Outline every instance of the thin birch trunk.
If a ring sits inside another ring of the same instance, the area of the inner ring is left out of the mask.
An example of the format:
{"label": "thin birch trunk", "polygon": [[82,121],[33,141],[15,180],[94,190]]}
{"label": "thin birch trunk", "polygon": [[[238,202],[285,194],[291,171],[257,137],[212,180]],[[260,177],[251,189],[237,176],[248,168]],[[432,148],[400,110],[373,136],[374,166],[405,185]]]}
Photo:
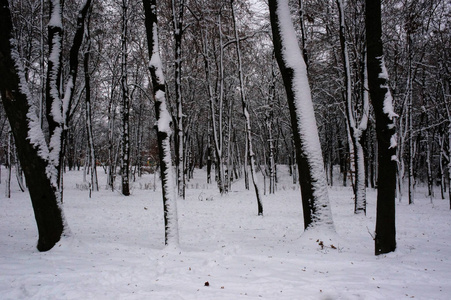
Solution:
{"label": "thin birch trunk", "polygon": [[121,80],[122,102],[122,112],[121,116],[122,126],[122,136],[121,159],[122,192],[125,197],[130,195],[130,145],[129,120],[130,110],[129,106],[130,102],[128,85],[127,80],[127,48],[128,26],[128,0],[122,0],[122,21],[121,44]]}
{"label": "thin birch trunk", "polygon": [[86,36],[87,44],[86,49],[84,55],[84,62],[85,88],[85,100],[86,120],[86,124],[88,144],[88,150],[89,152],[88,159],[90,159],[90,164],[91,170],[90,174],[91,178],[91,183],[90,187],[92,191],[99,191],[98,183],[96,165],[96,160],[94,144],[94,137],[92,127],[91,96],[90,75],[89,66],[91,46],[90,33],[90,13],[88,13],[88,17],[86,28]]}
{"label": "thin birch trunk", "polygon": [[367,93],[367,80],[366,71],[364,71],[364,83],[362,97],[363,95],[363,109],[361,113],[359,125],[357,124],[356,117],[356,112],[352,100],[352,88],[351,69],[345,30],[346,29],[344,9],[344,5],[342,0],[336,0],[339,13],[340,31],[340,42],[342,51],[345,83],[346,114],[348,123],[350,152],[351,158],[351,175],[354,170],[355,178],[355,185],[353,183],[355,199],[355,205],[354,212],[357,214],[362,213],[366,214],[366,204],[365,167],[362,137],[367,128],[369,109],[369,101]]}
{"label": "thin birch trunk", "polygon": [[183,24],[184,0],[181,0],[178,6],[176,6],[175,0],[171,0],[172,8],[172,19],[175,45],[174,46],[174,61],[175,91],[177,118],[177,148],[176,161],[177,179],[178,193],[179,197],[185,198],[185,193],[186,175],[185,177],[186,160],[184,148],[185,139],[184,134],[184,126],[183,122],[184,116],[183,109],[181,76],[182,70],[182,44]]}
{"label": "thin birch trunk", "polygon": [[238,60],[239,77],[240,87],[240,93],[243,111],[245,118],[246,130],[248,145],[248,153],[250,161],[250,167],[251,175],[255,191],[257,203],[258,213],[259,217],[263,215],[263,208],[261,196],[259,190],[256,174],[255,155],[253,149],[252,136],[250,114],[249,116],[248,105],[249,105],[246,98],[244,82],[244,77],[242,67],[241,52],[240,47],[240,43],[236,21],[235,11],[233,3],[233,0],[231,0],[231,9],[235,35],[237,56]]}

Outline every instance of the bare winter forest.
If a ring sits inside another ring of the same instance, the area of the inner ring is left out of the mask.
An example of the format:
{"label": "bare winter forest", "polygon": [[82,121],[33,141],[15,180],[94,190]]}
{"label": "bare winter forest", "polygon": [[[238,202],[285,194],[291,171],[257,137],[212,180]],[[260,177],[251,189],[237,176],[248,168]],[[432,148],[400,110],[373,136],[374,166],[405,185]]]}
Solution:
{"label": "bare winter forest", "polygon": [[29,191],[39,232],[38,250],[50,250],[65,232],[64,208],[64,172],[84,170],[84,181],[94,195],[100,189],[97,172],[105,172],[107,188],[128,197],[131,184],[145,174],[158,172],[161,179],[166,244],[178,244],[176,199],[186,198],[186,189],[196,169],[205,169],[205,184],[215,183],[220,194],[225,195],[233,189],[233,183],[242,178],[255,197],[255,215],[264,215],[263,195],[277,193],[279,166],[287,165],[292,182],[300,185],[305,229],[334,229],[329,203],[328,186],[352,186],[354,195],[354,214],[366,214],[366,189],[377,189],[376,255],[396,250],[394,200],[415,204],[415,190],[425,187],[429,198],[451,199],[451,98],[451,6],[448,0],[317,0],[274,0],[264,1],[204,0],[14,1],[0,0],[0,91],[3,105],[0,109],[0,163],[6,167],[6,173],[1,174],[9,198],[11,181],[17,181],[21,189]]}

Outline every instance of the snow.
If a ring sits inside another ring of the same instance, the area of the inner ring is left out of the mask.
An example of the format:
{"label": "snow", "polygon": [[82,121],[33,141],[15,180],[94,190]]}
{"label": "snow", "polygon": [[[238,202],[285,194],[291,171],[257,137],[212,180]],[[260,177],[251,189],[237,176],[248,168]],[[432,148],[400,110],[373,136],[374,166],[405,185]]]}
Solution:
{"label": "snow", "polygon": [[17,46],[17,42],[14,38],[10,40],[12,46],[11,53],[12,58],[15,64],[19,79],[19,85],[20,93],[26,96],[27,101],[29,108],[27,113],[28,131],[28,138],[32,146],[37,150],[40,157],[45,160],[48,158],[49,150],[45,141],[44,133],[41,128],[41,123],[37,114],[38,109],[33,101],[29,87],[25,78],[24,67],[22,63],[21,58],[18,52]]}
{"label": "snow", "polygon": [[166,219],[167,223],[167,244],[173,247],[178,248],[179,242],[178,221],[177,204],[177,200],[175,189],[176,187],[174,175],[174,171],[171,167],[171,153],[170,140],[169,136],[162,141],[162,146],[163,150],[166,154],[164,159],[166,166],[169,166],[166,172],[165,177],[166,179],[164,183],[165,185],[165,189],[169,195],[166,195],[166,211],[167,215]]}
{"label": "snow", "polygon": [[[302,235],[303,222],[299,187],[292,185],[286,166],[278,166],[279,180],[277,194],[265,196],[265,217],[258,217],[255,212],[255,194],[245,190],[243,181],[236,182],[227,196],[220,196],[215,183],[205,184],[206,173],[196,169],[194,179],[188,182],[186,200],[177,200],[180,230],[180,248],[176,250],[164,247],[164,231],[161,189],[145,189],[145,183],[153,184],[154,175],[147,175],[132,184],[132,195],[128,197],[106,190],[106,175],[99,169],[100,192],[94,192],[89,199],[89,189],[83,189],[82,171],[72,171],[65,174],[64,211],[73,234],[65,238],[50,252],[40,253],[36,250],[37,232],[29,195],[20,192],[16,181],[12,182],[12,198],[6,200],[0,192],[0,299],[352,299],[451,299],[450,269],[451,247],[449,240],[451,217],[448,200],[434,199],[432,205],[420,186],[415,204],[397,203],[397,251],[383,256],[374,256],[374,243],[370,234],[375,226],[376,190],[368,190],[368,216],[353,215],[352,189],[337,186],[331,187],[329,192],[336,229],[341,238],[332,248],[328,240],[323,240],[323,250],[316,240],[316,232],[309,231]],[[1,181],[0,189],[5,189],[5,180]]]}
{"label": "snow", "polygon": [[154,26],[153,29],[152,35],[154,44],[152,52],[151,59],[149,63],[149,67],[151,68],[155,68],[156,75],[158,82],[164,82],[165,78],[163,72],[163,65],[159,54],[158,31],[157,26]]}
{"label": "snow", "polygon": [[62,29],[62,22],[61,15],[62,17],[61,8],[61,4],[59,0],[52,0],[51,3],[53,7],[53,12],[49,21],[48,25],[54,27],[61,27]]}
{"label": "snow", "polygon": [[389,119],[394,120],[392,119],[399,116],[394,112],[393,104],[393,100],[388,83],[388,72],[385,63],[383,55],[382,57],[378,57],[379,61],[380,59],[381,73],[379,74],[379,78],[384,79],[386,84],[385,84],[380,87],[386,90],[386,91],[383,104],[383,112],[388,115]]}
{"label": "snow", "polygon": [[59,86],[57,84],[57,79],[59,75],[58,71],[59,69],[61,53],[61,36],[56,35],[52,41],[52,45],[51,50],[49,55],[49,59],[53,64],[52,68],[49,75],[50,79],[50,93],[53,99],[56,99],[52,102],[51,109],[51,114],[55,122],[60,123],[58,124],[63,124],[62,108],[62,104],[60,100]]}

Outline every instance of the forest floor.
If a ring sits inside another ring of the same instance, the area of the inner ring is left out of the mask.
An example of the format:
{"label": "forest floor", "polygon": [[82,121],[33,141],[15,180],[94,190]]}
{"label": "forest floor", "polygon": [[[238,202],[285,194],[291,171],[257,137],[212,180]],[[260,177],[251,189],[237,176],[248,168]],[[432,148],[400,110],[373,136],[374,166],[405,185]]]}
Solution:
{"label": "forest floor", "polygon": [[154,175],[145,175],[134,182],[131,196],[126,197],[106,189],[106,176],[99,167],[101,191],[92,193],[91,199],[80,170],[65,173],[64,210],[72,235],[64,238],[49,252],[41,253],[36,250],[37,230],[28,193],[20,192],[14,178],[11,198],[5,198],[5,172],[3,168],[0,189],[0,299],[242,299],[451,299],[451,213],[448,200],[434,199],[432,203],[420,187],[417,192],[415,205],[408,205],[406,200],[397,203],[397,251],[386,255],[375,256],[372,236],[375,226],[375,207],[376,191],[369,188],[367,216],[353,215],[352,188],[333,186],[329,190],[337,236],[330,240],[312,234],[303,234],[303,222],[299,188],[292,184],[287,169],[280,166],[278,190],[275,194],[264,196],[264,217],[258,217],[254,192],[245,190],[243,181],[234,182],[228,195],[220,196],[214,184],[207,185],[205,171],[195,170],[195,178],[189,182],[185,200],[178,200],[180,246],[176,248],[164,246],[163,210],[160,189],[153,190]]}

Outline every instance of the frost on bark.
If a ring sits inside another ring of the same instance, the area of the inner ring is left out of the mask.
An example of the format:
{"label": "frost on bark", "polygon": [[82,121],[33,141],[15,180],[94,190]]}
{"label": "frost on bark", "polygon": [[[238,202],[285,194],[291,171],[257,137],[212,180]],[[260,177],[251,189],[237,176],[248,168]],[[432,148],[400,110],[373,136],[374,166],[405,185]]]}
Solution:
{"label": "frost on bark", "polygon": [[60,93],[61,56],[62,44],[62,14],[60,1],[54,0],[50,1],[50,19],[48,24],[49,38],[49,57],[46,88],[47,102],[47,117],[50,136],[50,143],[46,142],[45,135],[41,128],[41,121],[38,115],[39,111],[38,102],[32,96],[25,78],[23,65],[13,33],[13,29],[9,7],[7,0],[0,0],[0,74],[0,91],[3,104],[9,120],[20,160],[27,183],[38,229],[39,237],[37,247],[39,251],[46,251],[51,249],[68,229],[64,220],[61,203],[62,199],[62,189],[60,178],[64,139],[73,90],[77,73],[78,59],[78,54],[83,38],[85,16],[91,1],[85,1],[80,9],[77,21],[77,28],[70,51],[69,72],[64,91],[64,98]]}
{"label": "frost on bark", "polygon": [[397,152],[395,119],[396,115],[393,110],[392,101],[392,97],[389,88],[388,76],[383,57],[381,15],[381,4],[380,0],[366,0],[366,13],[367,57],[368,81],[370,96],[374,110],[376,119],[376,130],[378,146],[378,179],[377,202],[376,228],[375,243],[375,254],[378,255],[394,251],[396,247],[395,208],[396,174],[397,168],[397,161],[396,152]]}
{"label": "frost on bark", "polygon": [[306,65],[298,45],[295,31],[292,22],[287,0],[270,0],[269,5],[275,55],[281,72],[286,90],[297,157],[304,216],[304,225],[306,229],[320,226],[334,230],[333,222],[330,207],[322,154],[307,75]]}
{"label": "frost on bark", "polygon": [[175,189],[171,158],[170,138],[172,134],[171,125],[171,117],[168,111],[165,90],[165,79],[163,73],[163,67],[161,61],[159,52],[158,39],[156,0],[143,0],[145,15],[145,22],[148,47],[150,59],[149,68],[152,80],[153,95],[155,100],[156,124],[160,164],[164,212],[165,234],[165,245],[178,246],[178,226],[177,211]]}

